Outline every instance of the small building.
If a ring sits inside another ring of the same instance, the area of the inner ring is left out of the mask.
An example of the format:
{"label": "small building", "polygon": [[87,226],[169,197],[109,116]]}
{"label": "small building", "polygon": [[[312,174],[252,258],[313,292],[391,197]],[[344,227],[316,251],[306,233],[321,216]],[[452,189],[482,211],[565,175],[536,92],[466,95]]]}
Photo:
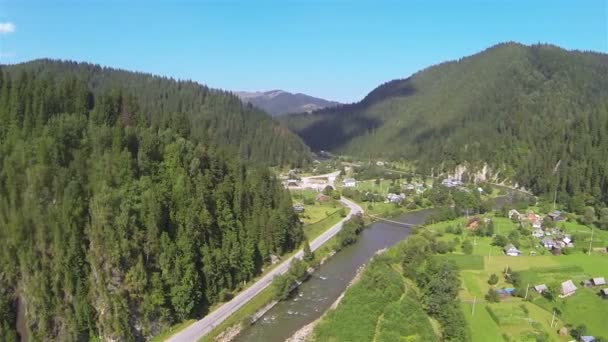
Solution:
{"label": "small building", "polygon": [[405,199],[405,195],[403,194],[397,194],[389,193],[386,198],[387,198],[387,201],[391,203],[400,203]]}
{"label": "small building", "polygon": [[356,180],[353,178],[346,178],[345,180],[344,178],[343,185],[345,187],[356,187]]}
{"label": "small building", "polygon": [[294,179],[288,179],[286,182],[288,187],[294,187],[298,186],[298,180]]}
{"label": "small building", "polygon": [[466,228],[470,230],[475,230],[478,228],[482,221],[481,220],[479,217],[474,217],[470,219],[469,220],[466,225]]}
{"label": "small building", "polygon": [[327,202],[331,200],[332,199],[328,196],[324,194],[321,193],[316,196],[316,200],[320,202]]}
{"label": "small building", "polygon": [[595,342],[596,340],[594,336],[580,336],[579,341],[582,342]]}
{"label": "small building", "polygon": [[594,286],[602,286],[606,285],[606,281],[604,277],[598,277],[596,278],[592,278],[591,281],[592,282]]}
{"label": "small building", "polygon": [[385,166],[385,163],[382,161],[377,161],[376,164],[378,166]]}
{"label": "small building", "polygon": [[294,204],[293,207],[294,212],[299,213],[301,213],[305,211],[305,209],[304,205],[300,204]]}
{"label": "small building", "polygon": [[602,289],[600,292],[600,293],[604,299],[608,299],[608,288],[604,288],[606,289]]}
{"label": "small building", "polygon": [[567,297],[572,295],[576,292],[577,288],[571,279],[566,281],[561,283],[561,297]]}
{"label": "small building", "polygon": [[509,256],[519,256],[523,253],[512,244],[508,244],[504,249],[505,254]]}
{"label": "small building", "polygon": [[508,211],[508,216],[510,219],[514,219],[514,218],[519,220],[520,219],[522,215],[516,209],[512,209]]}
{"label": "small building", "polygon": [[542,284],[534,286],[534,288],[538,293],[542,294],[543,292],[548,290],[548,286],[547,288],[546,284]]}
{"label": "small building", "polygon": [[558,210],[556,210],[546,215],[553,221],[561,221],[565,220],[565,216],[563,212]]}
{"label": "small building", "polygon": [[544,247],[548,249],[553,249],[551,248],[555,247],[555,243],[554,240],[548,237],[546,237],[542,239],[541,242]]}
{"label": "small building", "polygon": [[544,235],[544,231],[541,229],[534,229],[532,232],[532,236],[536,237],[537,238],[542,238]]}

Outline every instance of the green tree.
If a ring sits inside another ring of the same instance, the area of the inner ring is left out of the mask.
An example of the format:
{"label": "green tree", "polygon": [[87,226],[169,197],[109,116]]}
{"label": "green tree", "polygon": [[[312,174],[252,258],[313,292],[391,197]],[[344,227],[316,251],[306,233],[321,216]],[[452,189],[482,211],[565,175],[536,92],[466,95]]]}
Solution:
{"label": "green tree", "polygon": [[493,303],[497,303],[500,302],[500,296],[496,290],[492,288],[490,288],[485,296],[485,299],[489,302]]}
{"label": "green tree", "polygon": [[311,250],[310,245],[307,239],[304,240],[303,256],[303,260],[309,263],[313,261],[315,257],[313,252]]}
{"label": "green tree", "polygon": [[488,284],[491,285],[496,285],[498,283],[499,279],[497,275],[496,274],[492,274],[489,278],[488,280]]}

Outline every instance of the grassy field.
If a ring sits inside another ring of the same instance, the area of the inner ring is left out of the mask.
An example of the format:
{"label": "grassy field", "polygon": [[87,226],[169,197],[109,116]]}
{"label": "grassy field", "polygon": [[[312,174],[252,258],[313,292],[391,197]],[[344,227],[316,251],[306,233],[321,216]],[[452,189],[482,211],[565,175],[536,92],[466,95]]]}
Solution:
{"label": "grassy field", "polygon": [[[310,241],[314,240],[317,237],[338,222],[343,218],[338,211],[337,211],[330,215],[326,217],[315,223],[306,225],[303,228],[306,238]],[[345,213],[348,215],[349,209],[345,209]]]}
{"label": "grassy field", "polygon": [[[439,239],[450,242],[457,236],[461,241],[468,239],[476,242],[472,255],[464,255],[459,245],[453,254],[446,254],[445,257],[453,260],[460,266],[462,283],[459,295],[464,302],[462,306],[471,327],[473,341],[534,341],[541,336],[550,341],[570,341],[571,337],[560,337],[556,331],[566,324],[574,326],[585,324],[590,335],[607,336],[606,319],[608,315],[608,300],[602,300],[598,295],[599,288],[583,288],[579,283],[584,280],[594,277],[608,277],[608,255],[597,252],[587,255],[582,252],[584,241],[582,237],[585,233],[590,239],[590,228],[575,222],[562,222],[557,225],[574,236],[578,246],[568,255],[554,256],[539,247],[533,241],[522,246],[523,256],[517,257],[505,256],[499,247],[491,246],[492,239],[488,237],[472,238],[465,228],[462,234],[457,235],[444,232],[448,226],[454,227],[466,223],[465,219],[439,223],[429,226],[429,230],[443,234]],[[507,297],[499,303],[486,303],[484,297],[490,288],[513,287],[504,279],[504,272],[507,267],[513,271],[520,273],[521,283],[530,284],[529,303],[518,297]],[[554,287],[571,278],[579,288],[576,294],[565,299],[557,298],[553,301],[549,301],[534,291],[532,287],[539,284],[546,284]],[[509,220],[502,218],[494,218],[495,232],[506,236],[518,227]],[[604,246],[608,232],[595,230],[593,246]],[[487,283],[491,274],[499,275],[499,283],[493,287]],[[551,327],[552,312],[557,309],[557,324]],[[473,300],[477,302],[475,313],[471,314]],[[529,255],[532,250],[537,251],[538,255]],[[491,312],[498,318],[498,322],[492,317]]]}

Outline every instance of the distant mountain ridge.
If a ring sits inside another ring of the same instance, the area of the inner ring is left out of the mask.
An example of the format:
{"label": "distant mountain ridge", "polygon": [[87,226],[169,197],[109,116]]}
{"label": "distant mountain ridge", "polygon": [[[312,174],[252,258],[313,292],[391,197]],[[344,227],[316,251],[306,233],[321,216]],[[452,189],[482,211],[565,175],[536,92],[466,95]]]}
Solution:
{"label": "distant mountain ridge", "polygon": [[319,98],[300,93],[292,93],[281,90],[269,90],[271,91],[257,92],[238,91],[234,93],[245,103],[250,103],[254,106],[264,110],[273,116],[276,116],[293,113],[309,113],[318,110],[339,105],[340,103]]}

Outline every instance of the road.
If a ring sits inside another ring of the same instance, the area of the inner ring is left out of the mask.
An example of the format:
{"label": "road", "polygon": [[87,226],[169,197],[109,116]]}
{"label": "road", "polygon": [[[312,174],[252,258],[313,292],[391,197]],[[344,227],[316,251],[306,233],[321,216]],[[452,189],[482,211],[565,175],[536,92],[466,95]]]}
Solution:
{"label": "road", "polygon": [[[293,258],[301,259],[303,255],[303,251],[299,251],[293,256],[287,259],[249,287],[240,293],[231,300],[218,308],[203,318],[168,339],[171,342],[192,342],[197,341],[203,337],[211,331],[253,298],[270,285],[274,277],[285,273],[288,269]],[[311,251],[316,250],[340,231],[344,222],[356,214],[362,213],[363,209],[353,201],[342,198],[341,201],[344,205],[350,208],[350,213],[342,220],[322,234],[310,243]]]}

